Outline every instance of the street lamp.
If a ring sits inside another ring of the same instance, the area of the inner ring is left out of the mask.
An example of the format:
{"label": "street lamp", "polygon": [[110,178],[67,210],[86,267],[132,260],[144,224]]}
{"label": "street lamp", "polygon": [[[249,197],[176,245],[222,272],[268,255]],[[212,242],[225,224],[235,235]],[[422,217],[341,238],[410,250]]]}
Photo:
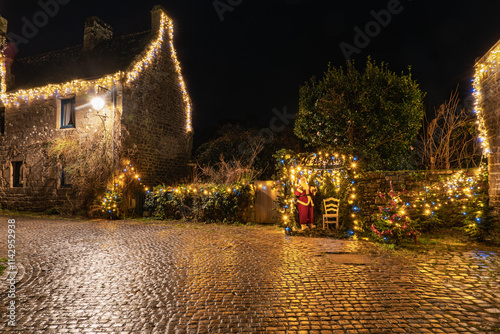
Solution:
{"label": "street lamp", "polygon": [[[105,101],[101,94],[99,94],[100,90],[104,90],[111,95],[112,106],[111,123],[111,156],[112,154],[111,168],[113,175],[113,188],[114,186],[114,120],[116,104],[116,87],[114,84],[111,90],[101,86],[98,86],[98,92],[99,95],[95,97],[91,100],[91,104],[94,110],[98,112],[103,109],[105,105]],[[97,115],[100,116],[102,115]],[[105,117],[107,116],[102,116]]]}
{"label": "street lamp", "polygon": [[98,111],[102,110],[105,104],[105,102],[103,98],[99,96],[96,97],[91,100],[91,104],[94,110]]}

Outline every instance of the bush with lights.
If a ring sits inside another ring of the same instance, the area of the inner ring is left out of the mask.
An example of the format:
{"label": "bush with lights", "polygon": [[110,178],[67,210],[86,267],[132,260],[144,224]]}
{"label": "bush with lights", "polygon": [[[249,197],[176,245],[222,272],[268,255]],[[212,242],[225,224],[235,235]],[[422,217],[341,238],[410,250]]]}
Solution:
{"label": "bush with lights", "polygon": [[435,232],[442,228],[461,230],[474,239],[481,240],[487,239],[494,225],[492,209],[487,203],[488,199],[487,167],[484,165],[474,170],[460,170],[447,177],[442,177],[436,182],[426,184],[420,191],[397,192],[393,190],[392,185],[387,197],[383,193],[378,196],[387,199],[387,205],[380,207],[380,212],[373,216],[372,235],[376,240],[394,243],[399,243],[409,236],[416,241],[417,233],[430,233]]}
{"label": "bush with lights", "polygon": [[371,226],[372,236],[375,240],[398,244],[405,239],[413,239],[416,244],[419,232],[416,231],[414,222],[410,219],[406,203],[401,198],[401,194],[404,192],[397,192],[393,189],[391,180],[391,189],[387,194],[381,193],[379,195],[382,199],[386,200],[386,204],[382,206],[379,206],[379,213],[375,215],[374,223]]}
{"label": "bush with lights", "polygon": [[225,222],[229,223],[246,222],[248,216],[246,211],[252,206],[255,191],[253,186],[245,182],[241,182],[233,185],[207,184],[199,184],[181,185],[174,187],[159,186],[148,192],[146,197],[145,208],[147,211],[151,212],[154,217],[162,220],[183,218],[206,222]]}
{"label": "bush with lights", "polygon": [[360,175],[357,166],[358,162],[356,157],[325,151],[314,153],[298,153],[288,150],[281,150],[276,153],[277,165],[276,170],[278,171],[276,187],[278,189],[277,204],[277,210],[282,224],[286,232],[290,232],[298,230],[300,226],[296,204],[295,190],[298,184],[298,179],[305,176],[310,184],[319,190],[314,197],[314,215],[317,226],[322,226],[322,216],[324,212],[323,199],[331,197],[340,199],[339,219],[341,230],[348,236],[356,237],[362,230],[362,218],[359,214],[361,210],[356,192],[358,179]]}
{"label": "bush with lights", "polygon": [[100,208],[102,215],[110,219],[116,219],[134,210],[135,208],[130,207],[127,199],[135,196],[135,191],[147,189],[143,185],[139,174],[135,167],[127,160],[122,167],[120,173],[116,176],[114,178],[108,186],[104,194],[100,200]]}
{"label": "bush with lights", "polygon": [[459,171],[446,178],[444,178],[439,182],[424,187],[423,191],[419,193],[417,198],[411,206],[415,217],[419,221],[423,231],[431,231],[435,228],[443,227],[460,229],[471,237],[478,239],[484,239],[493,225],[492,209],[488,204],[488,178],[487,167],[483,164],[479,169],[471,170]]}

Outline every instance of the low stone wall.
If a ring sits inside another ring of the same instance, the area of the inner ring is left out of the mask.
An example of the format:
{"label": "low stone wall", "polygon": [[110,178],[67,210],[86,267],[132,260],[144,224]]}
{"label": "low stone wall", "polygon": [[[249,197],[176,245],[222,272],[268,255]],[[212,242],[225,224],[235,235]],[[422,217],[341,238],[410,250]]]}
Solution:
{"label": "low stone wall", "polygon": [[[379,207],[387,203],[387,200],[379,196],[380,193],[387,194],[391,189],[391,183],[392,181],[393,190],[399,192],[405,189],[404,200],[412,203],[416,201],[421,194],[426,191],[424,187],[429,187],[452,176],[454,174],[463,170],[438,170],[434,171],[399,171],[389,172],[385,171],[377,172],[365,172],[362,179],[358,181],[359,188],[358,193],[360,200],[359,204],[361,208],[361,212],[367,221],[371,221],[373,214],[379,212]],[[477,172],[477,169],[473,169],[468,172],[473,173]]]}

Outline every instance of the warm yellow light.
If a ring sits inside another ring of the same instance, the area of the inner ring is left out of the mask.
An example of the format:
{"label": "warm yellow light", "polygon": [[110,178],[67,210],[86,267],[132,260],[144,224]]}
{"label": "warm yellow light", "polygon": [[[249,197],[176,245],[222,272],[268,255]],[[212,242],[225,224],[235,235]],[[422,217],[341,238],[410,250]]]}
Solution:
{"label": "warm yellow light", "polygon": [[100,111],[101,110],[104,108],[105,102],[103,98],[101,97],[94,97],[91,102],[91,104],[94,110]]}
{"label": "warm yellow light", "polygon": [[[49,84],[43,87],[39,87],[7,93],[6,90],[6,71],[4,62],[0,60],[0,81],[1,99],[4,105],[25,103],[33,99],[47,98],[62,95],[95,92],[99,86],[110,89],[124,78],[127,84],[135,81],[143,71],[151,65],[164,47],[169,47],[171,56],[177,73],[180,88],[185,106],[186,118],[186,131],[192,132],[192,106],[182,74],[181,69],[173,43],[173,21],[162,12],[160,26],[158,34],[155,40],[151,43],[144,56],[133,64],[129,72],[120,72],[100,78],[96,80],[74,80],[69,82],[58,84]],[[167,30],[169,35],[169,41],[164,42]],[[97,102],[96,107],[100,107],[102,102]]]}

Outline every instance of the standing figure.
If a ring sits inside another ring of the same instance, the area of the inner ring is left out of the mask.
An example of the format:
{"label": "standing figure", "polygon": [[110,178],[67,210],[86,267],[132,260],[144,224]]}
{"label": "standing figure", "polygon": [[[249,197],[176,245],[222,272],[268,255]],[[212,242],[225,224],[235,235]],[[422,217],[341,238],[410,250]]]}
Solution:
{"label": "standing figure", "polygon": [[317,191],[315,187],[309,186],[305,177],[301,177],[299,180],[299,185],[294,193],[297,197],[297,205],[299,213],[299,218],[302,229],[303,230],[307,229],[309,224],[311,228],[315,228],[313,215],[314,207],[312,196],[314,196]]}

